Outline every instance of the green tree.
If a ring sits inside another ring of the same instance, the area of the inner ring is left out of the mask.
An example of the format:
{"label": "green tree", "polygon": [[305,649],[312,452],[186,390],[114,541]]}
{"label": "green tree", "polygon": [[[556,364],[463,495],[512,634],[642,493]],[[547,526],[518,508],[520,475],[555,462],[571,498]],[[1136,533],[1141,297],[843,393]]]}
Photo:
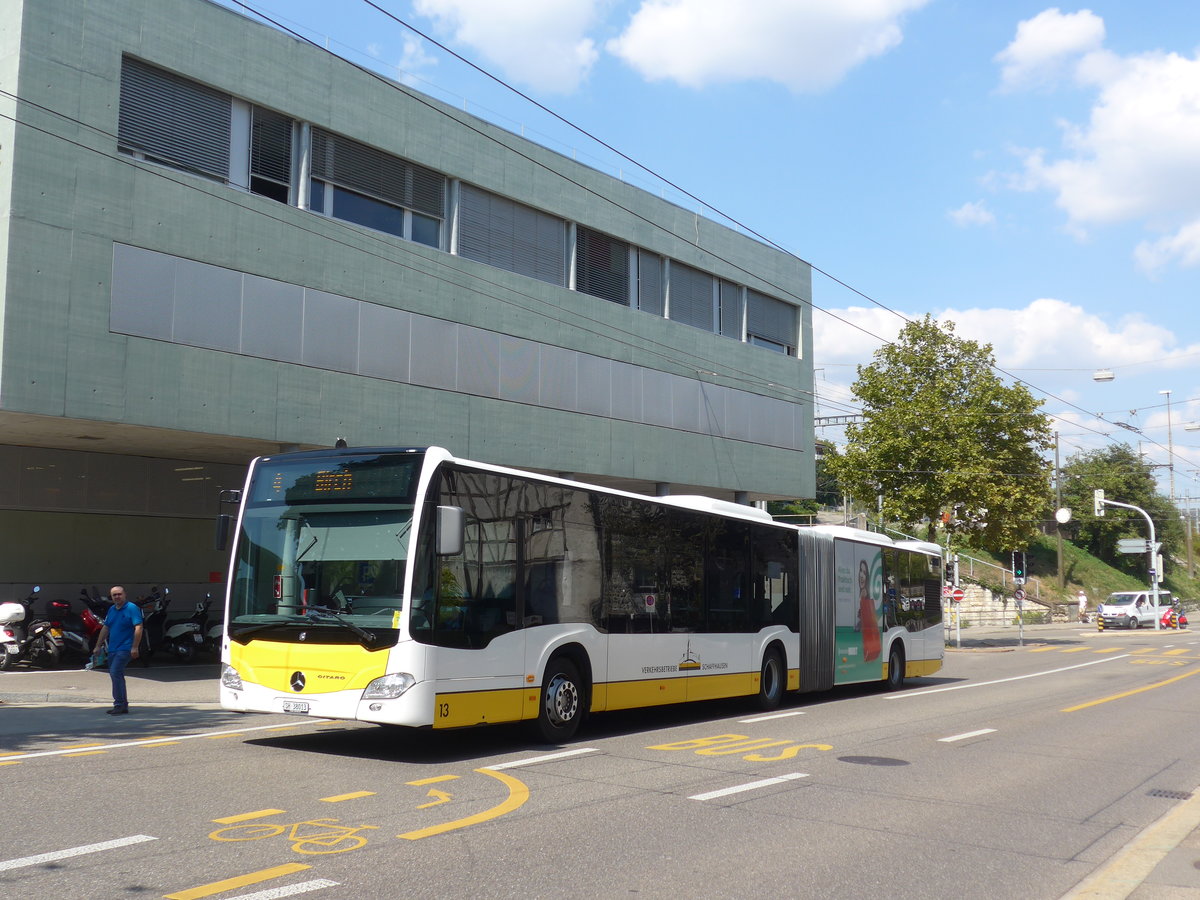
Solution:
{"label": "green tree", "polygon": [[1158,493],[1152,468],[1126,443],[1072,455],[1062,469],[1062,492],[1064,505],[1073,511],[1074,542],[1109,565],[1140,577],[1146,577],[1147,559],[1144,554],[1122,554],[1117,551],[1117,541],[1122,538],[1148,539],[1146,520],[1136,512],[1118,507],[1107,507],[1103,518],[1093,515],[1093,494],[1096,489],[1104,490],[1107,499],[1139,507],[1147,512],[1154,522],[1157,540],[1163,544],[1162,554],[1165,562],[1183,546],[1184,536],[1178,513],[1167,498]]}
{"label": "green tree", "polygon": [[1038,402],[1022,384],[1006,385],[994,372],[992,346],[956,337],[953,322],[941,325],[929,315],[905,325],[896,341],[877,350],[872,363],[858,368],[853,390],[863,405],[864,423],[848,427],[846,452],[829,464],[842,489],[871,510],[882,496],[884,518],[909,527],[928,522],[931,537],[936,523],[943,520],[949,533],[980,548],[998,551],[1023,547],[1040,522],[1050,490],[1050,469],[1043,455],[1052,444],[1051,430]]}

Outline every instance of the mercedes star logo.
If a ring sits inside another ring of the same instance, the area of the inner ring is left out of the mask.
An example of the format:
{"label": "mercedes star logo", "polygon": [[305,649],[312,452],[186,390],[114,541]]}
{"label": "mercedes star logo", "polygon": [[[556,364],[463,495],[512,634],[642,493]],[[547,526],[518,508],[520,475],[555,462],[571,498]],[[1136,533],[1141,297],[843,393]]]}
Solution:
{"label": "mercedes star logo", "polygon": [[303,691],[306,681],[304,674],[299,671],[291,673],[290,680],[290,685],[295,692]]}

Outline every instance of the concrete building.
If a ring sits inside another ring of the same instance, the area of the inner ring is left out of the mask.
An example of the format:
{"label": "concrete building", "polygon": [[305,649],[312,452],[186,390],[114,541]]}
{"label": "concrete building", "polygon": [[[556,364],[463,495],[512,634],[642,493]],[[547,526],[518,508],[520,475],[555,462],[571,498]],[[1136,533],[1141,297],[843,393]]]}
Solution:
{"label": "concrete building", "polygon": [[556,473],[644,492],[699,493],[738,501],[813,496],[811,270],[792,256],[206,0],[0,0],[0,597],[25,592],[33,581],[61,586],[164,583],[218,589],[226,561],[210,548],[218,488],[239,486],[249,458],[283,449],[328,446],[342,436],[352,445],[441,445],[464,457]]}

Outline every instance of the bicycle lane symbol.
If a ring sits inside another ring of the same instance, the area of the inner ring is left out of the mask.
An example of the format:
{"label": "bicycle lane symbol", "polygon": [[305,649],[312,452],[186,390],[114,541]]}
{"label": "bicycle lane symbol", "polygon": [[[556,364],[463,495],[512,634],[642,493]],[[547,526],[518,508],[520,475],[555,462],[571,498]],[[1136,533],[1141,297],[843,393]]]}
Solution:
{"label": "bicycle lane symbol", "polygon": [[[222,842],[236,842],[260,840],[286,834],[286,839],[292,842],[292,851],[307,855],[324,855],[351,851],[366,846],[367,837],[359,833],[370,830],[378,830],[378,826],[365,825],[349,826],[339,824],[339,820],[334,818],[316,819],[287,823],[252,823],[243,821],[248,818],[280,814],[280,810],[270,810],[216,821],[226,826],[209,833],[210,839]],[[236,820],[238,824],[227,824]]]}
{"label": "bicycle lane symbol", "polygon": [[[213,820],[222,827],[208,834],[210,839],[220,842],[241,842],[267,839],[283,835],[292,845],[292,851],[307,855],[325,855],[356,850],[366,845],[369,838],[360,832],[380,829],[374,825],[342,825],[337,818],[320,818],[294,822],[271,822],[253,821],[286,814],[283,809],[267,809]],[[398,839],[417,840],[454,831],[500,817],[522,806],[529,799],[529,789],[523,782],[504,773],[482,767],[474,772],[499,780],[508,790],[508,795],[502,802],[479,813],[398,834]],[[452,795],[431,787],[426,796],[434,800],[417,806],[420,811],[451,802]],[[440,782],[455,780],[460,776],[448,775],[408,782],[410,786],[423,787]]]}

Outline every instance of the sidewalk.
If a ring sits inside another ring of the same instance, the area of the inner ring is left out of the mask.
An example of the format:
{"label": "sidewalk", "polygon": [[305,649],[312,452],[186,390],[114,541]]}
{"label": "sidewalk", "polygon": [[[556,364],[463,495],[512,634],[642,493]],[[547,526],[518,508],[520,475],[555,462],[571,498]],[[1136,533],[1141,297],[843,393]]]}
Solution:
{"label": "sidewalk", "polygon": [[[0,673],[0,711],[4,705],[69,704],[93,704],[112,705],[111,683],[107,670],[47,670],[18,668]],[[130,698],[137,706],[180,705],[219,708],[218,684],[220,663],[184,665],[163,664],[144,667],[135,661],[125,672]]]}
{"label": "sidewalk", "polygon": [[[1023,629],[1016,625],[996,626],[969,626],[961,629],[961,650],[1012,650],[1022,645],[1073,644],[1130,635],[1168,639],[1172,638],[1186,640],[1200,632],[1188,628],[1176,630],[1164,629],[1156,632],[1153,628],[1143,628],[1136,631],[1129,631],[1122,629],[1107,629],[1101,632],[1094,623],[1083,623],[1025,624]],[[946,647],[948,653],[959,649],[958,634],[949,623],[946,628]]]}

